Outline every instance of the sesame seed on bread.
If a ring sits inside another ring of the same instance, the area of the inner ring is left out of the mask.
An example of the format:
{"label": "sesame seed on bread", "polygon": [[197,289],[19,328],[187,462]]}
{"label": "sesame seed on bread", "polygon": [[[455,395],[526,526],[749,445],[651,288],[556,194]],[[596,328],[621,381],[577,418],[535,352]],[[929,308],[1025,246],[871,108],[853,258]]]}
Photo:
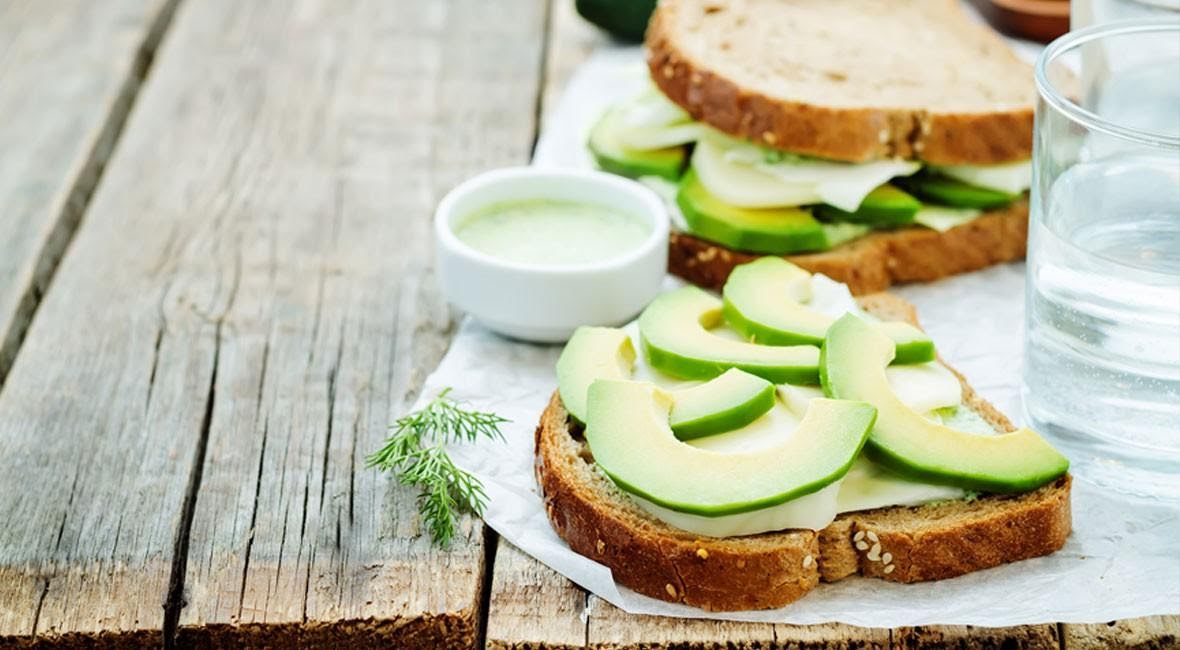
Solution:
{"label": "sesame seed on bread", "polygon": [[729,134],[798,153],[853,162],[898,157],[942,165],[1006,163],[1031,157],[1035,92],[1031,66],[1018,59],[997,34],[966,16],[955,0],[663,0],[654,13],[646,35],[648,63],[655,85],[695,118]]}
{"label": "sesame seed on bread", "polygon": [[[894,507],[842,514],[822,531],[791,530],[728,538],[704,538],[667,525],[644,512],[594,466],[592,454],[555,391],[535,432],[535,469],[549,521],[574,551],[608,566],[619,583],[648,596],[717,611],[778,608],[796,600],[818,585],[858,574],[902,583],[942,579],[1054,552],[1062,547],[1071,528],[1069,475],[1026,494],[981,496],[975,499],[908,507]],[[859,299],[863,308],[881,318],[917,323],[913,307],[896,296],[876,294]],[[963,377],[964,403],[1001,431],[1012,430],[1012,424],[966,384]]]}

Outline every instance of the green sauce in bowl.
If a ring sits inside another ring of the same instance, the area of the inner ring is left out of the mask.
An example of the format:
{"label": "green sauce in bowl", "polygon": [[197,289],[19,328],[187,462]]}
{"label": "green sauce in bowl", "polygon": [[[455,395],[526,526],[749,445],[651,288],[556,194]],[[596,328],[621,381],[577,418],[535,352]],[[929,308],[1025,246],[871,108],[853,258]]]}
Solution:
{"label": "green sauce in bowl", "polygon": [[459,219],[453,229],[456,238],[477,251],[504,260],[522,264],[544,266],[575,266],[612,259],[639,248],[651,235],[652,227],[648,220],[632,214],[598,204],[548,199],[531,199],[496,203],[486,206]]}

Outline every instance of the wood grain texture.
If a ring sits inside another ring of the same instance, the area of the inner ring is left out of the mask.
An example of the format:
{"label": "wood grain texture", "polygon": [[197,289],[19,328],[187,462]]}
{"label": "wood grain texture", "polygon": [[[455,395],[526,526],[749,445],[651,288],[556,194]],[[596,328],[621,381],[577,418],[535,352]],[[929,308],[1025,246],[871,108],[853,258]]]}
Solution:
{"label": "wood grain texture", "polygon": [[1124,648],[1132,650],[1160,650],[1180,648],[1180,615],[1165,615],[1123,620],[1099,624],[1063,624],[1063,650],[1096,650],[1108,648]]}
{"label": "wood grain texture", "polygon": [[429,217],[436,199],[455,182],[481,169],[526,161],[533,135],[544,7],[530,0],[494,4],[473,0],[423,3],[217,0],[182,4],[111,162],[0,397],[0,520],[19,523],[0,527],[0,636],[5,640],[158,645],[173,638],[192,647],[334,642],[431,647],[472,645],[476,633],[484,557],[482,525],[470,519],[450,552],[435,551],[417,519],[412,492],[363,467],[363,456],[382,442],[387,424],[405,408],[446,347],[452,320],[429,275]]}
{"label": "wood grain texture", "polygon": [[1055,650],[1059,647],[1058,628],[1056,624],[996,628],[969,626],[924,626],[900,628],[893,631],[893,647],[899,650],[923,649],[940,650],[961,649],[965,650],[982,649],[1003,649],[1016,648],[1034,650]]}
{"label": "wood grain texture", "polygon": [[78,223],[117,138],[155,48],[174,7],[174,0],[114,0],[99,3],[68,0],[10,0],[0,3],[0,139],[0,386],[8,371],[37,306]]}
{"label": "wood grain texture", "polygon": [[697,650],[784,648],[889,648],[890,630],[861,628],[837,624],[802,626],[732,622],[697,619],[692,620],[627,614],[591,594],[589,601],[588,648],[607,650],[640,647],[653,649],[678,648]]}
{"label": "wood grain texture", "polygon": [[575,584],[518,549],[501,538],[496,549],[489,604],[486,638],[487,647],[492,650],[530,650],[542,648],[565,650],[585,647],[587,628],[585,618],[588,594]]}

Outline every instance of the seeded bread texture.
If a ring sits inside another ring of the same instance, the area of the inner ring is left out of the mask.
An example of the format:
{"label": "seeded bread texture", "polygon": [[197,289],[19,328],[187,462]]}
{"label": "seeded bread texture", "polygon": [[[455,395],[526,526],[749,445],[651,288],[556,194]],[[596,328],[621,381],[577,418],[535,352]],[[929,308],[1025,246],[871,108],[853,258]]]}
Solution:
{"label": "seeded bread texture", "polygon": [[995,164],[1030,158],[1035,96],[1032,67],[1020,60],[996,33],[966,16],[952,0],[666,0],[654,12],[646,37],[648,63],[655,85],[697,119],[730,134],[798,153],[853,162],[896,157],[922,160],[932,164]]}
{"label": "seeded bread texture", "polygon": [[[823,581],[830,582],[856,574],[905,583],[948,578],[1010,562],[1049,554],[1061,548],[1071,528],[1069,475],[1024,495],[986,495],[977,499],[913,507],[895,507],[843,514],[822,531],[794,530],[720,539],[701,537],[664,524],[639,508],[594,466],[591,452],[555,392],[536,429],[535,472],[543,494],[546,513],[555,530],[574,551],[608,566],[618,582],[644,595],[716,611],[777,608],[795,601]],[[886,293],[860,298],[862,307],[883,319],[916,322],[912,305]],[[964,402],[1000,430],[1012,430],[1010,422],[964,383]]]}
{"label": "seeded bread texture", "polygon": [[[920,227],[877,231],[824,252],[785,256],[789,261],[814,273],[822,273],[849,286],[855,296],[881,291],[895,283],[924,282],[1024,258],[1028,225],[1028,202],[1026,197],[1003,208],[987,212],[967,223],[942,232]],[[761,255],[735,251],[683,232],[671,232],[668,265],[671,273],[699,286],[719,290],[735,266],[757,259]]]}

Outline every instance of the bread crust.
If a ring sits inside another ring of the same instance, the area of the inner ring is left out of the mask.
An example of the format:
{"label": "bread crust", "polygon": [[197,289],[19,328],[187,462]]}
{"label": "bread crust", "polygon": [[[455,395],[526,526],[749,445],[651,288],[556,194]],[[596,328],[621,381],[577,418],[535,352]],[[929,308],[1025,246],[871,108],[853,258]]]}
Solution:
{"label": "bread crust", "polygon": [[666,95],[700,121],[729,134],[788,151],[837,160],[856,162],[887,158],[917,159],[935,165],[998,164],[1031,158],[1034,109],[1032,105],[984,113],[935,112],[905,108],[850,108],[822,106],[772,97],[744,87],[711,70],[705,62],[694,59],[678,45],[674,17],[676,2],[661,2],[653,15],[646,35],[647,62],[653,81]]}
{"label": "bread crust", "polygon": [[[822,531],[796,530],[730,538],[703,538],[667,525],[646,515],[594,468],[589,452],[555,391],[535,432],[535,473],[543,495],[546,514],[558,535],[576,552],[608,566],[617,582],[647,596],[717,611],[777,608],[793,602],[823,581],[830,582],[856,574],[904,583],[948,578],[1018,560],[1050,554],[1063,546],[1071,528],[1070,479],[1068,475],[1025,495],[985,495],[973,501],[959,501],[913,507],[895,507],[843,514]],[[888,293],[862,297],[861,305],[881,318],[916,322],[913,307]],[[964,383],[964,403],[1001,429],[1011,430],[1010,422]]]}
{"label": "bread crust", "polygon": [[[791,262],[814,273],[822,273],[849,286],[854,296],[883,291],[895,283],[924,282],[1025,258],[1028,224],[1028,196],[1003,208],[987,212],[972,221],[942,232],[920,227],[874,232],[825,252],[784,256]],[[763,255],[734,251],[683,232],[671,232],[668,267],[671,273],[699,286],[719,290],[735,266],[752,261]]]}

